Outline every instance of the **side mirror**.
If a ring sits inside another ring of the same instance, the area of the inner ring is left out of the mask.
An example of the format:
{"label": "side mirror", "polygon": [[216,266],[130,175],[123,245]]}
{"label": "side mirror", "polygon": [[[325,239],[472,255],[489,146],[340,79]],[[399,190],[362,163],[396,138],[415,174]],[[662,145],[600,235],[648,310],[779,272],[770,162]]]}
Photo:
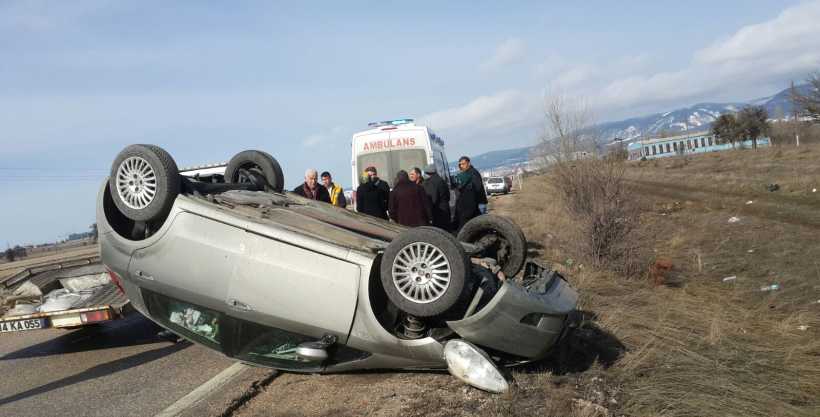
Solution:
{"label": "side mirror", "polygon": [[329,356],[326,349],[337,342],[336,336],[330,335],[324,335],[319,341],[304,342],[298,345],[295,350],[296,359],[302,362],[318,363],[327,360]]}

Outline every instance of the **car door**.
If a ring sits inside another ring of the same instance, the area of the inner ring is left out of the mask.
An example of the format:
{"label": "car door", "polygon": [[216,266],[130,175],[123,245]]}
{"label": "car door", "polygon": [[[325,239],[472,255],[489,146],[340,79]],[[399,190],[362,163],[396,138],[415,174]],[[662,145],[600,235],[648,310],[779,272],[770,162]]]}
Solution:
{"label": "car door", "polygon": [[229,285],[239,259],[245,252],[247,235],[244,229],[212,220],[189,212],[182,212],[176,216],[167,232],[155,243],[147,247],[136,250],[129,265],[129,274],[142,287],[184,301],[217,310],[224,310]]}
{"label": "car door", "polygon": [[226,301],[231,277],[236,273],[236,267],[246,250],[247,232],[243,229],[187,212],[177,214],[167,231],[153,244],[135,251],[128,268],[129,274],[140,286],[143,299],[151,317],[176,332],[213,348],[221,350],[225,311],[229,309]]}
{"label": "car door", "polygon": [[272,328],[308,337],[316,340],[327,334],[335,335],[340,343],[345,343],[351,328],[357,301],[360,273],[358,265],[286,242],[248,232],[248,252],[237,267],[237,272],[233,275],[228,292],[228,302],[233,308],[232,316]]}

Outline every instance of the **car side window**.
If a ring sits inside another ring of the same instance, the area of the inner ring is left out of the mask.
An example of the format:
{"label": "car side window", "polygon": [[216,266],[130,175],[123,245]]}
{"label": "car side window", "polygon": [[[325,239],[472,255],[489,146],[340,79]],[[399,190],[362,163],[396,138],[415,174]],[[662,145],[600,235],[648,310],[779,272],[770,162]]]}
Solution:
{"label": "car side window", "polygon": [[221,344],[222,314],[212,310],[149,291],[143,290],[144,299],[152,316],[174,332],[216,349],[220,349]]}
{"label": "car side window", "polygon": [[335,345],[328,348],[329,358],[326,363],[304,362],[299,360],[296,355],[296,349],[301,343],[315,341],[321,338],[307,336],[249,321],[228,317],[235,339],[231,341],[231,351],[226,353],[235,358],[272,367],[277,369],[302,371],[321,370],[325,365],[362,359],[370,354],[342,345]]}
{"label": "car side window", "polygon": [[297,346],[301,343],[315,340],[317,339],[239,319],[232,319],[235,330],[236,340],[234,346],[234,352],[230,355],[239,359],[262,364],[281,369],[304,370],[320,368],[320,364],[301,362],[297,359],[295,352]]}

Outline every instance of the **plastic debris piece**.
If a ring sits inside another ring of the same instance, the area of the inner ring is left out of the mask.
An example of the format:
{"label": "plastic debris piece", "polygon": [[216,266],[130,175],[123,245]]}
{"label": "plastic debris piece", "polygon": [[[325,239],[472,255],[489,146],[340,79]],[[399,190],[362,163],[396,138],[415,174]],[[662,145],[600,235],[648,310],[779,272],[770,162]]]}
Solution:
{"label": "plastic debris piece", "polygon": [[744,204],[748,205],[753,204],[753,201],[751,200],[748,201]]}
{"label": "plastic debris piece", "polygon": [[779,290],[780,288],[779,284],[773,284],[765,286],[764,286],[760,288],[760,291],[766,292]]}
{"label": "plastic debris piece", "polygon": [[738,278],[735,276],[729,276],[722,279],[723,282],[729,282],[734,281]]}
{"label": "plastic debris piece", "polygon": [[812,190],[813,193],[816,193],[817,191],[816,187],[815,189],[814,187]]}
{"label": "plastic debris piece", "polygon": [[778,191],[780,188],[779,184],[773,183],[772,184],[768,184],[766,188],[770,192]]}
{"label": "plastic debris piece", "polygon": [[804,331],[808,329],[810,327],[807,325],[802,325],[798,326],[798,329],[802,331]]}
{"label": "plastic debris piece", "polygon": [[740,218],[736,217],[737,216],[733,216],[729,218],[728,223],[735,223],[740,221]]}
{"label": "plastic debris piece", "polygon": [[755,251],[754,249],[750,249],[746,252],[750,253],[754,253]]}

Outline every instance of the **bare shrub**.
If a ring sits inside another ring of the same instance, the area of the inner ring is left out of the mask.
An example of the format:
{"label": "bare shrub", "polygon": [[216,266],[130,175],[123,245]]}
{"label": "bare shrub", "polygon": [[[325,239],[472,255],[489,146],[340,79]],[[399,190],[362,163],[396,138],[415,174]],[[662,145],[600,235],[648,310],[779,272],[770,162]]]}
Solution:
{"label": "bare shrub", "polygon": [[597,268],[607,268],[628,276],[637,274],[644,265],[641,254],[641,240],[638,235],[640,210],[631,198],[625,176],[625,162],[619,158],[600,158],[596,150],[597,134],[589,112],[583,102],[558,96],[547,99],[545,113],[545,131],[537,148],[542,160],[548,165],[551,179],[565,209],[576,238],[572,239],[573,251],[576,257]]}
{"label": "bare shrub", "polygon": [[578,257],[598,268],[608,268],[628,276],[639,272],[644,264],[641,253],[639,233],[639,207],[632,201],[624,176],[624,164],[618,161],[594,159],[585,159],[566,164],[555,164],[552,171],[552,181],[560,196],[569,216],[574,220],[572,225],[577,237],[573,242],[574,250]]}

